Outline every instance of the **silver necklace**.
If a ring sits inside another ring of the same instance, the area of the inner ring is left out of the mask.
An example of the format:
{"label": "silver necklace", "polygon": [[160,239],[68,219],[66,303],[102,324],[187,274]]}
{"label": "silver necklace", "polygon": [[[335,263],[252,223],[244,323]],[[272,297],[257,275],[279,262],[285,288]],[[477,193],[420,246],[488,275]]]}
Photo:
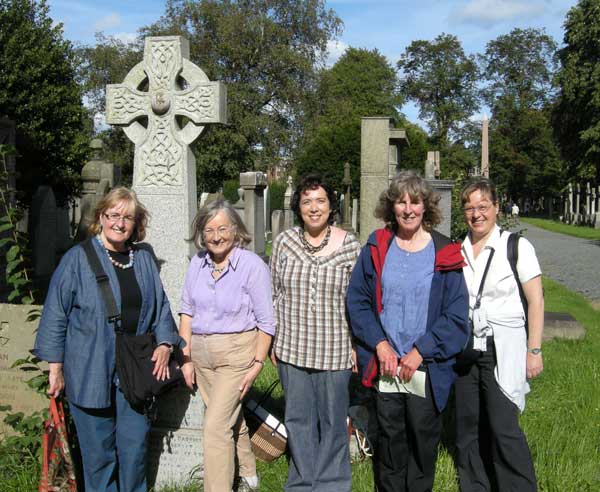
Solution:
{"label": "silver necklace", "polygon": [[324,238],[319,245],[315,246],[308,242],[304,235],[304,230],[302,229],[299,230],[299,236],[303,247],[308,253],[313,254],[318,252],[324,249],[327,245],[329,241],[331,234],[331,226],[328,224],[326,233]]}

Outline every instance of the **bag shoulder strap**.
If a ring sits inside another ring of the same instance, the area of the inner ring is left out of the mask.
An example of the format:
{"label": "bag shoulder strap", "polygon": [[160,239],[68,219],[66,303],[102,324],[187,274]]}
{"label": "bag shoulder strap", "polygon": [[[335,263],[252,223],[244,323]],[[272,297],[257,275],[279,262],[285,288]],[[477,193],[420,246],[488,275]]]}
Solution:
{"label": "bag shoulder strap", "polygon": [[495,252],[495,248],[491,248],[491,250],[484,270],[476,298],[474,309],[479,309],[481,306],[481,300],[484,286],[485,282],[491,263],[493,257]]}
{"label": "bag shoulder strap", "polygon": [[109,278],[106,274],[102,266],[92,243],[95,238],[87,238],[82,244],[82,246],[86,255],[90,266],[94,274],[104,302],[107,312],[107,317],[109,322],[114,324],[115,330],[117,327],[117,322],[120,320],[121,316],[118,308],[109,282]]}
{"label": "bag shoulder strap", "polygon": [[517,268],[518,256],[518,244],[522,234],[518,233],[510,233],[507,242],[507,258],[514,276],[517,283],[519,294],[523,308],[525,317],[525,329],[528,336],[528,305],[520,279]]}

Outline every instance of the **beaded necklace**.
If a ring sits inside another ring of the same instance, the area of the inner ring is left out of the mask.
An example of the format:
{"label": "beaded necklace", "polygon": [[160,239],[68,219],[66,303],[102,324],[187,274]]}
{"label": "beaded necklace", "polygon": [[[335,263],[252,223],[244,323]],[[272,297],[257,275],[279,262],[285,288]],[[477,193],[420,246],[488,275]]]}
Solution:
{"label": "beaded necklace", "polygon": [[299,230],[299,234],[300,240],[304,249],[310,254],[314,254],[320,251],[326,247],[329,241],[331,234],[331,226],[328,224],[326,233],[324,238],[321,243],[317,246],[310,244],[306,239],[304,235],[304,230],[302,229]]}
{"label": "beaded necklace", "polygon": [[109,251],[104,245],[100,236],[96,236],[96,238],[100,244],[105,250],[109,260],[114,266],[123,269],[123,270],[128,269],[133,267],[135,259],[134,256],[134,249],[130,247],[128,253],[129,257],[129,261],[126,265],[114,259],[111,255]]}

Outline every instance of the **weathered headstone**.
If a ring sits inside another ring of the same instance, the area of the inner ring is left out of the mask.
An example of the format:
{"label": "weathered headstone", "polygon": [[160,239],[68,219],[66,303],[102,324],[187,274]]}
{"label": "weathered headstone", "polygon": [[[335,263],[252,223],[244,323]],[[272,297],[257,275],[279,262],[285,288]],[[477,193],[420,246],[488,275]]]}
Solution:
{"label": "weathered headstone", "polygon": [[439,178],[441,170],[440,167],[440,151],[427,151],[427,159],[425,165],[425,179],[435,179]]}
{"label": "weathered headstone", "polygon": [[568,223],[573,223],[574,221],[574,209],[573,192],[573,188],[572,183],[568,183],[568,196],[569,212]]}
{"label": "weathered headstone", "polygon": [[591,213],[591,192],[589,180],[587,183],[586,181],[585,200],[585,218],[584,218],[586,225],[590,224],[592,220]]}
{"label": "weathered headstone", "polygon": [[284,212],[281,210],[273,210],[271,215],[272,233],[272,241],[274,241],[277,236],[285,229],[284,216]]}
{"label": "weathered headstone", "polygon": [[283,212],[284,218],[284,231],[294,226],[294,214],[291,208],[291,202],[294,190],[293,185],[292,177],[288,175],[287,183],[287,187],[284,196],[284,208]]}
{"label": "weathered headstone", "polygon": [[264,212],[264,193],[267,183],[266,175],[261,172],[245,172],[240,174],[240,185],[244,192],[244,222],[252,237],[252,241],[247,247],[260,256],[264,256],[265,252],[265,235]]}
{"label": "weathered headstone", "polygon": [[352,228],[354,231],[358,230],[358,216],[359,202],[357,198],[354,198],[352,202]]}
{"label": "weathered headstone", "polygon": [[[28,305],[0,304],[0,404],[12,406],[11,412],[0,412],[0,441],[11,429],[2,422],[6,413],[24,412],[25,416],[48,407],[48,400],[34,391],[24,383],[35,375],[30,372],[25,372],[18,368],[10,368],[17,359],[23,359],[30,355],[29,351],[33,346],[38,323],[37,319],[30,320],[30,313],[41,310],[42,306]],[[41,367],[47,368],[44,362]]]}
{"label": "weathered headstone", "polygon": [[42,292],[46,292],[52,274],[56,266],[57,240],[57,208],[55,196],[51,187],[43,185],[39,187],[33,195],[30,209],[29,224],[34,286]]}
{"label": "weathered headstone", "polygon": [[401,153],[401,148],[409,144],[404,130],[390,127],[390,117],[362,117],[361,122],[361,180],[360,203],[360,227],[359,237],[361,242],[365,243],[370,233],[375,229],[381,226],[381,222],[372,215],[380,194],[389,186],[390,181],[400,169]]}
{"label": "weathered headstone", "polygon": [[581,221],[581,201],[580,197],[581,193],[581,188],[579,183],[577,183],[576,186],[575,207],[575,214],[574,223],[578,225]]}
{"label": "weathered headstone", "polygon": [[440,196],[440,200],[438,204],[442,213],[442,222],[435,227],[436,230],[449,237],[451,234],[451,216],[452,206],[451,208],[452,192],[455,182],[452,180],[427,179],[427,181],[435,193],[436,193]]}
{"label": "weathered headstone", "polygon": [[[183,282],[190,258],[194,253],[192,244],[186,241],[190,234],[190,226],[197,209],[195,159],[190,146],[203,130],[205,124],[226,122],[226,90],[222,83],[209,81],[205,73],[189,60],[189,42],[180,36],[150,37],[145,39],[144,59],[129,72],[123,84],[107,85],[107,123],[122,126],[126,134],[135,144],[133,187],[152,216],[147,237],[161,263],[161,277],[174,313],[178,310]],[[161,414],[168,417],[181,415],[179,422],[162,418],[151,432],[149,479],[159,487],[166,484],[185,483],[195,468],[201,467],[202,457],[201,434],[203,407],[199,402],[168,398]],[[190,428],[182,428],[180,422],[190,422]],[[139,89],[147,86],[147,92]]]}
{"label": "weathered headstone", "polygon": [[[193,245],[185,240],[190,235],[190,226],[197,207],[195,159],[190,146],[203,130],[205,124],[226,122],[226,90],[222,83],[209,81],[205,73],[189,60],[189,42],[181,36],[145,38],[144,59],[129,72],[123,83],[107,85],[106,123],[121,126],[127,135],[135,144],[133,187],[141,201],[148,209],[152,217],[146,238],[162,262],[161,277],[174,312],[179,308],[182,284],[190,257],[194,254]],[[185,117],[186,125],[180,128],[178,120]],[[147,93],[139,89],[147,83]],[[143,118],[147,125],[140,123]]]}
{"label": "weathered headstone", "polygon": [[343,211],[342,209],[343,222],[341,228],[347,231],[354,233],[352,226],[351,207],[351,194],[352,180],[350,174],[350,165],[347,161],[344,166],[344,177],[342,183],[343,184],[345,193],[344,194]]}

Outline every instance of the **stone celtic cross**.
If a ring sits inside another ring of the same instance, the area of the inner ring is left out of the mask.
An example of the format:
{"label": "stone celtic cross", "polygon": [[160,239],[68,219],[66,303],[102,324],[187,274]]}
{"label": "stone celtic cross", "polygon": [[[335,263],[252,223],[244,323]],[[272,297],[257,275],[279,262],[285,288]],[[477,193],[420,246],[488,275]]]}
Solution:
{"label": "stone celtic cross", "polygon": [[[220,82],[211,82],[202,70],[187,59],[189,55],[189,41],[179,36],[151,37],[145,39],[144,59],[129,72],[122,84],[107,85],[106,118],[107,123],[122,126],[128,137],[135,143],[134,186],[177,186],[183,184],[188,157],[187,148],[201,133],[206,123],[226,123],[226,87]],[[182,128],[179,124],[185,119],[186,123]]]}

